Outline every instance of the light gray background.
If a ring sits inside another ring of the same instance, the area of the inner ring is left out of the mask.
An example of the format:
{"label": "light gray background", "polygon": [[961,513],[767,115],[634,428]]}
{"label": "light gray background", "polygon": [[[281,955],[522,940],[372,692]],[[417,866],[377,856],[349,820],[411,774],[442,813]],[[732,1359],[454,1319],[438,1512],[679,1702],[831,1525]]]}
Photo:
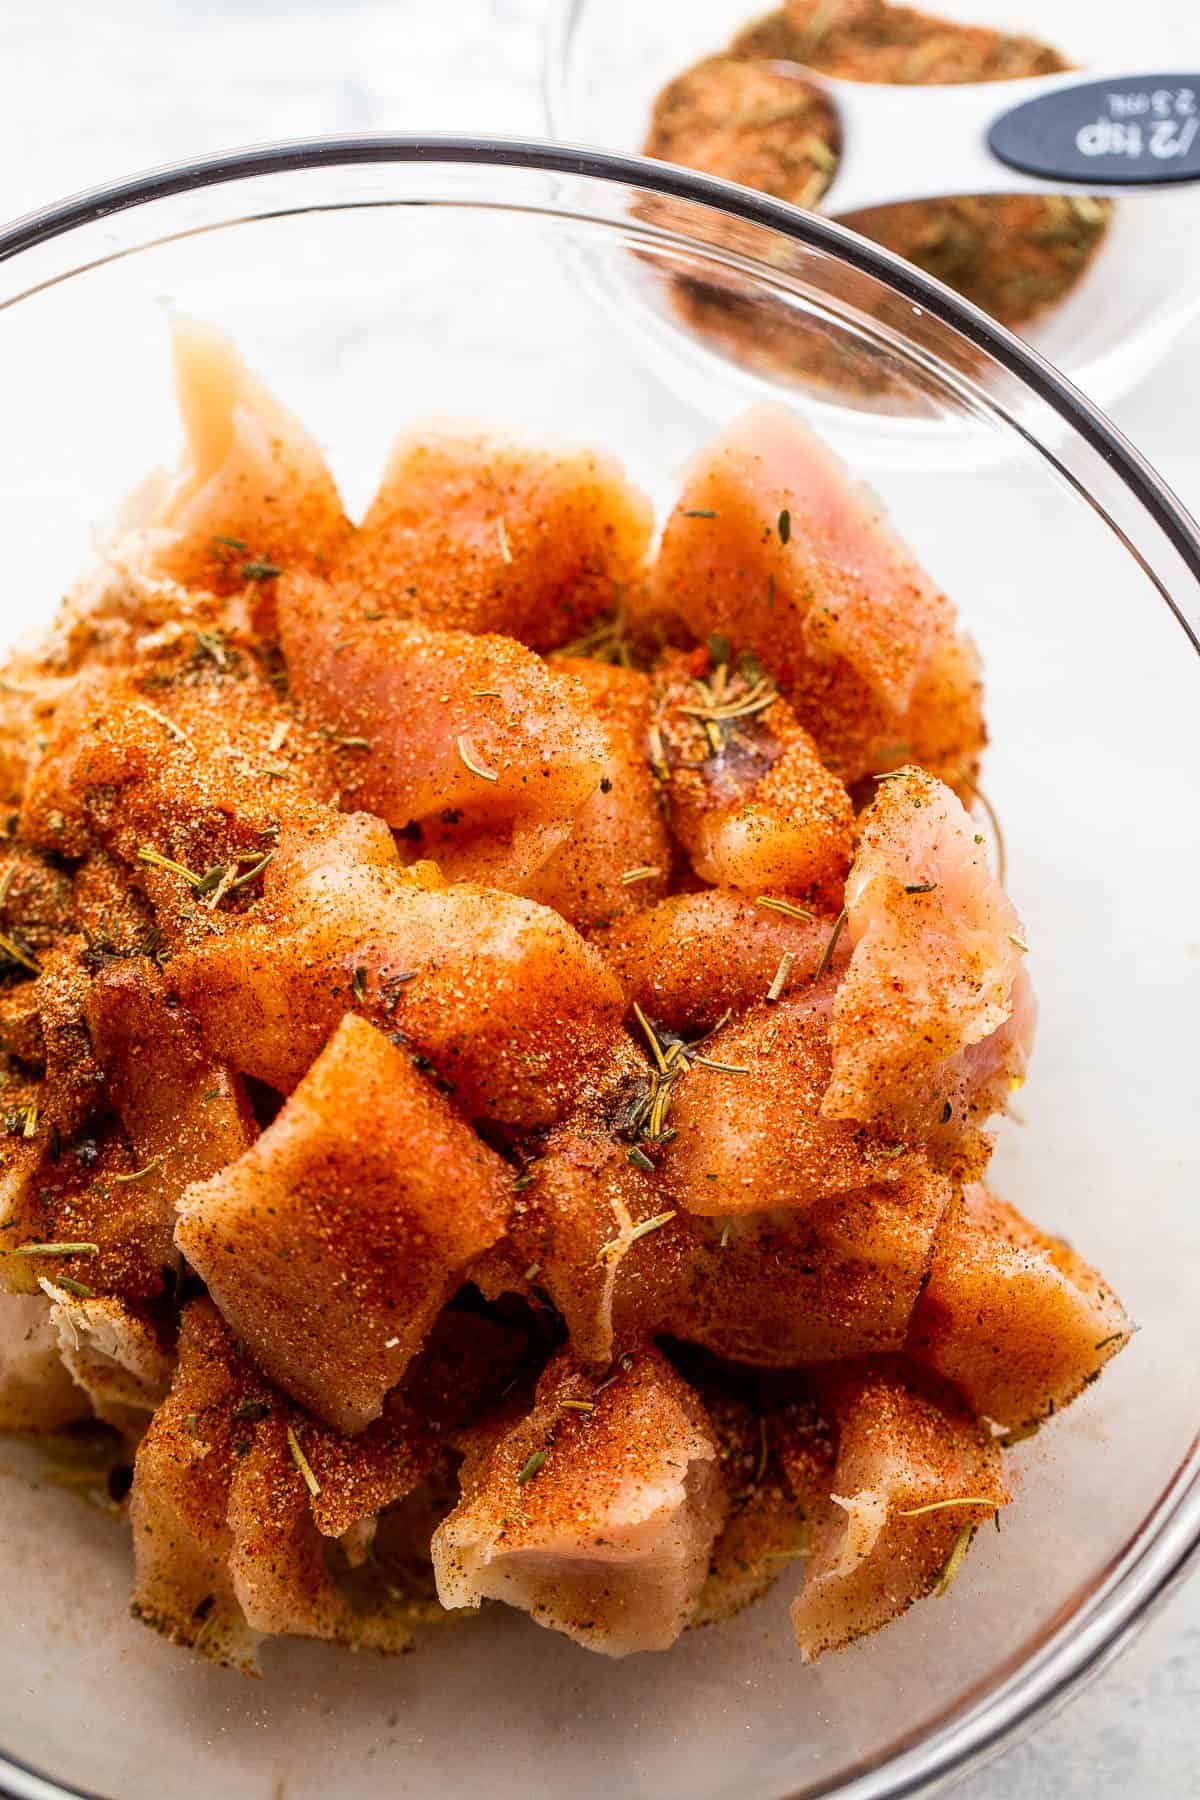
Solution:
{"label": "light gray background", "polygon": [[[0,0],[0,219],[131,170],[200,152],[281,137],[350,130],[423,129],[540,133],[540,40],[546,0],[191,0]],[[954,1791],[963,1800],[1187,1800],[1200,1794],[1200,1582],[1194,1580],[1150,1626],[1130,1652],[1055,1720]],[[1200,331],[1197,327],[1143,385],[1114,409],[1118,422],[1195,509],[1200,509],[1200,448],[1193,397],[1200,393]],[[646,0],[646,5],[686,5],[688,0]]]}

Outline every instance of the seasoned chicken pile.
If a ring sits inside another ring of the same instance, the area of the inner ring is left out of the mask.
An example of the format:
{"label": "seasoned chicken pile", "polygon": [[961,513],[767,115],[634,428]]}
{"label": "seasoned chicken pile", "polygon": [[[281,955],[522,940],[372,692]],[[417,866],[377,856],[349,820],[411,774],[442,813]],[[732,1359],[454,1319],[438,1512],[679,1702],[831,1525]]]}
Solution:
{"label": "seasoned chicken pile", "polygon": [[653,510],[606,455],[529,447],[446,425],[402,437],[362,524],[350,523],[318,450],[216,332],[188,324],[174,343],[186,448],[180,468],[146,483],[40,647],[11,658],[0,681],[0,1005],[5,1131],[0,1230],[0,1426],[53,1435],[98,1419],[133,1475],[112,1489],[133,1530],[137,1616],[204,1654],[253,1669],[262,1634],[296,1633],[381,1649],[405,1648],[415,1625],[496,1599],[609,1656],[668,1647],[686,1626],[724,1618],[783,1579],[802,1657],[844,1646],[951,1581],[978,1526],[1009,1501],[1002,1451],[1073,1399],[1129,1337],[1130,1321],[1099,1275],[984,1186],[992,1121],[1024,1077],[1034,1020],[1023,930],[972,809],[983,730],[977,658],[950,605],[842,466],[784,410],[754,410],[697,457],[655,549]]}

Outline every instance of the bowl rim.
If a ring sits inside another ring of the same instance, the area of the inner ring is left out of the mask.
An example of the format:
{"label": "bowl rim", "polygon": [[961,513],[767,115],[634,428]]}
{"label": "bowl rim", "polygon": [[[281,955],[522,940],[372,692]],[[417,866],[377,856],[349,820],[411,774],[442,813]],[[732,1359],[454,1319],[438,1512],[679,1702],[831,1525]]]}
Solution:
{"label": "bowl rim", "polygon": [[[483,165],[576,176],[698,203],[750,224],[766,227],[867,274],[960,333],[1018,379],[1100,455],[1174,548],[1200,592],[1200,526],[1172,489],[1102,410],[1029,345],[948,287],[839,224],[744,187],[667,163],[539,138],[417,133],[332,136],[278,141],[175,162],[100,185],[39,208],[0,227],[0,265],[55,239],[119,213],[201,189],[288,172],[389,163]],[[1082,1683],[1105,1667],[1186,1575],[1200,1553],[1200,1434],[1196,1435],[1171,1482],[1133,1537],[1080,1606],[1082,1612],[1014,1665],[995,1692],[964,1698],[931,1725],[925,1738],[882,1753],[837,1786],[799,1789],[777,1800],[807,1800],[834,1792],[844,1800],[895,1800],[928,1792],[990,1757],[1023,1727],[1061,1705]],[[85,1794],[0,1751],[0,1791],[16,1800],[63,1800]],[[1200,655],[1200,598],[1189,607],[1147,570],[1193,648]]]}

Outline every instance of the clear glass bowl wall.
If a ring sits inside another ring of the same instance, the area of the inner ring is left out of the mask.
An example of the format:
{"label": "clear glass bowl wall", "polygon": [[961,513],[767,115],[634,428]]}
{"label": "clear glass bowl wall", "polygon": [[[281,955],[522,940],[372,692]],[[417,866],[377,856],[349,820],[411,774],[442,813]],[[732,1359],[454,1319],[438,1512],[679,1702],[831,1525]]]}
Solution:
{"label": "clear glass bowl wall", "polygon": [[[1195,1424],[1200,1403],[1193,1286],[1200,1263],[1200,1137],[1194,1021],[1200,1011],[1200,667],[1195,650],[1200,544],[1186,515],[1096,414],[1014,344],[936,289],[920,287],[832,227],[765,210],[798,236],[804,280],[770,272],[774,234],[733,191],[603,157],[569,158],[545,147],[389,141],[285,150],[153,181],[0,236],[0,352],[7,426],[0,439],[0,524],[7,562],[0,625],[7,640],[45,622],[119,497],[178,446],[165,341],[173,308],[221,323],[327,448],[353,510],[365,502],[394,432],[429,411],[611,447],[664,507],[687,459],[736,400],[715,362],[690,376],[585,298],[568,267],[573,256],[616,271],[634,251],[676,274],[736,272],[746,291],[823,321],[847,358],[890,368],[933,429],[1004,453],[988,477],[893,470],[877,483],[902,530],[957,602],[984,655],[993,741],[985,782],[1007,830],[1011,889],[1027,923],[1043,1016],[1033,1075],[994,1159],[997,1188],[1106,1268],[1144,1329],[1102,1382],[1048,1434],[1013,1453],[1019,1496],[1000,1536],[987,1532],[951,1592],[846,1654],[804,1669],[787,1631],[785,1579],[773,1600],[660,1656],[609,1664],[497,1608],[474,1624],[429,1632],[418,1654],[393,1663],[298,1643],[270,1649],[265,1681],[251,1684],[173,1650],[127,1618],[129,1547],[123,1531],[62,1493],[26,1480],[36,1465],[18,1445],[1,1443],[0,1520],[6,1571],[0,1625],[0,1778],[17,1795],[74,1790],[138,1800],[170,1790],[173,1800],[468,1793],[485,1783],[495,1800],[644,1793],[665,1800],[913,1793],[993,1747],[1102,1661],[1182,1568],[1200,1530]],[[652,184],[673,191],[675,234],[631,222]],[[855,310],[867,283],[878,318]]]}
{"label": "clear glass bowl wall", "polygon": [[[1200,222],[1200,190],[1193,188],[1123,201],[1096,262],[1063,302],[1029,324],[1027,339],[1102,405],[1110,405],[1158,361],[1200,309],[1200,279],[1191,250]],[[635,154],[642,148],[655,96],[668,80],[702,57],[720,51],[743,25],[772,9],[770,0],[690,0],[687,6],[647,6],[644,0],[550,0],[545,41],[544,87],[548,128],[558,138]],[[1200,67],[1200,13],[1191,0],[1147,0],[1135,10],[1083,0],[1043,0],[1036,8],[1024,0],[928,0],[928,11],[954,20],[1038,36],[1080,65],[1099,69]],[[859,452],[874,459],[936,454],[928,433],[893,419],[890,430],[868,425],[856,439]]]}

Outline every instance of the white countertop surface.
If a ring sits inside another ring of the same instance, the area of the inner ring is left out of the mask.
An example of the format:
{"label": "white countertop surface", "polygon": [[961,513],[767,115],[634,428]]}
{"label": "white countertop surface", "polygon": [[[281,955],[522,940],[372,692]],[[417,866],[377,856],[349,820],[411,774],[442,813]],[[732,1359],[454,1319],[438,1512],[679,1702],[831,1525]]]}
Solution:
{"label": "white countertop surface", "polygon": [[[6,0],[0,11],[0,219],[128,171],[197,153],[273,138],[352,130],[431,129],[540,134],[543,126],[538,82],[544,0],[109,0],[81,7],[62,0]],[[1193,1580],[1152,1623],[1132,1649],[1061,1715],[954,1790],[966,1800],[1178,1800],[1200,1795],[1200,1581]],[[1193,329],[1162,366],[1114,410],[1119,423],[1195,509],[1200,510],[1200,446],[1188,397],[1200,393],[1200,329]]]}

